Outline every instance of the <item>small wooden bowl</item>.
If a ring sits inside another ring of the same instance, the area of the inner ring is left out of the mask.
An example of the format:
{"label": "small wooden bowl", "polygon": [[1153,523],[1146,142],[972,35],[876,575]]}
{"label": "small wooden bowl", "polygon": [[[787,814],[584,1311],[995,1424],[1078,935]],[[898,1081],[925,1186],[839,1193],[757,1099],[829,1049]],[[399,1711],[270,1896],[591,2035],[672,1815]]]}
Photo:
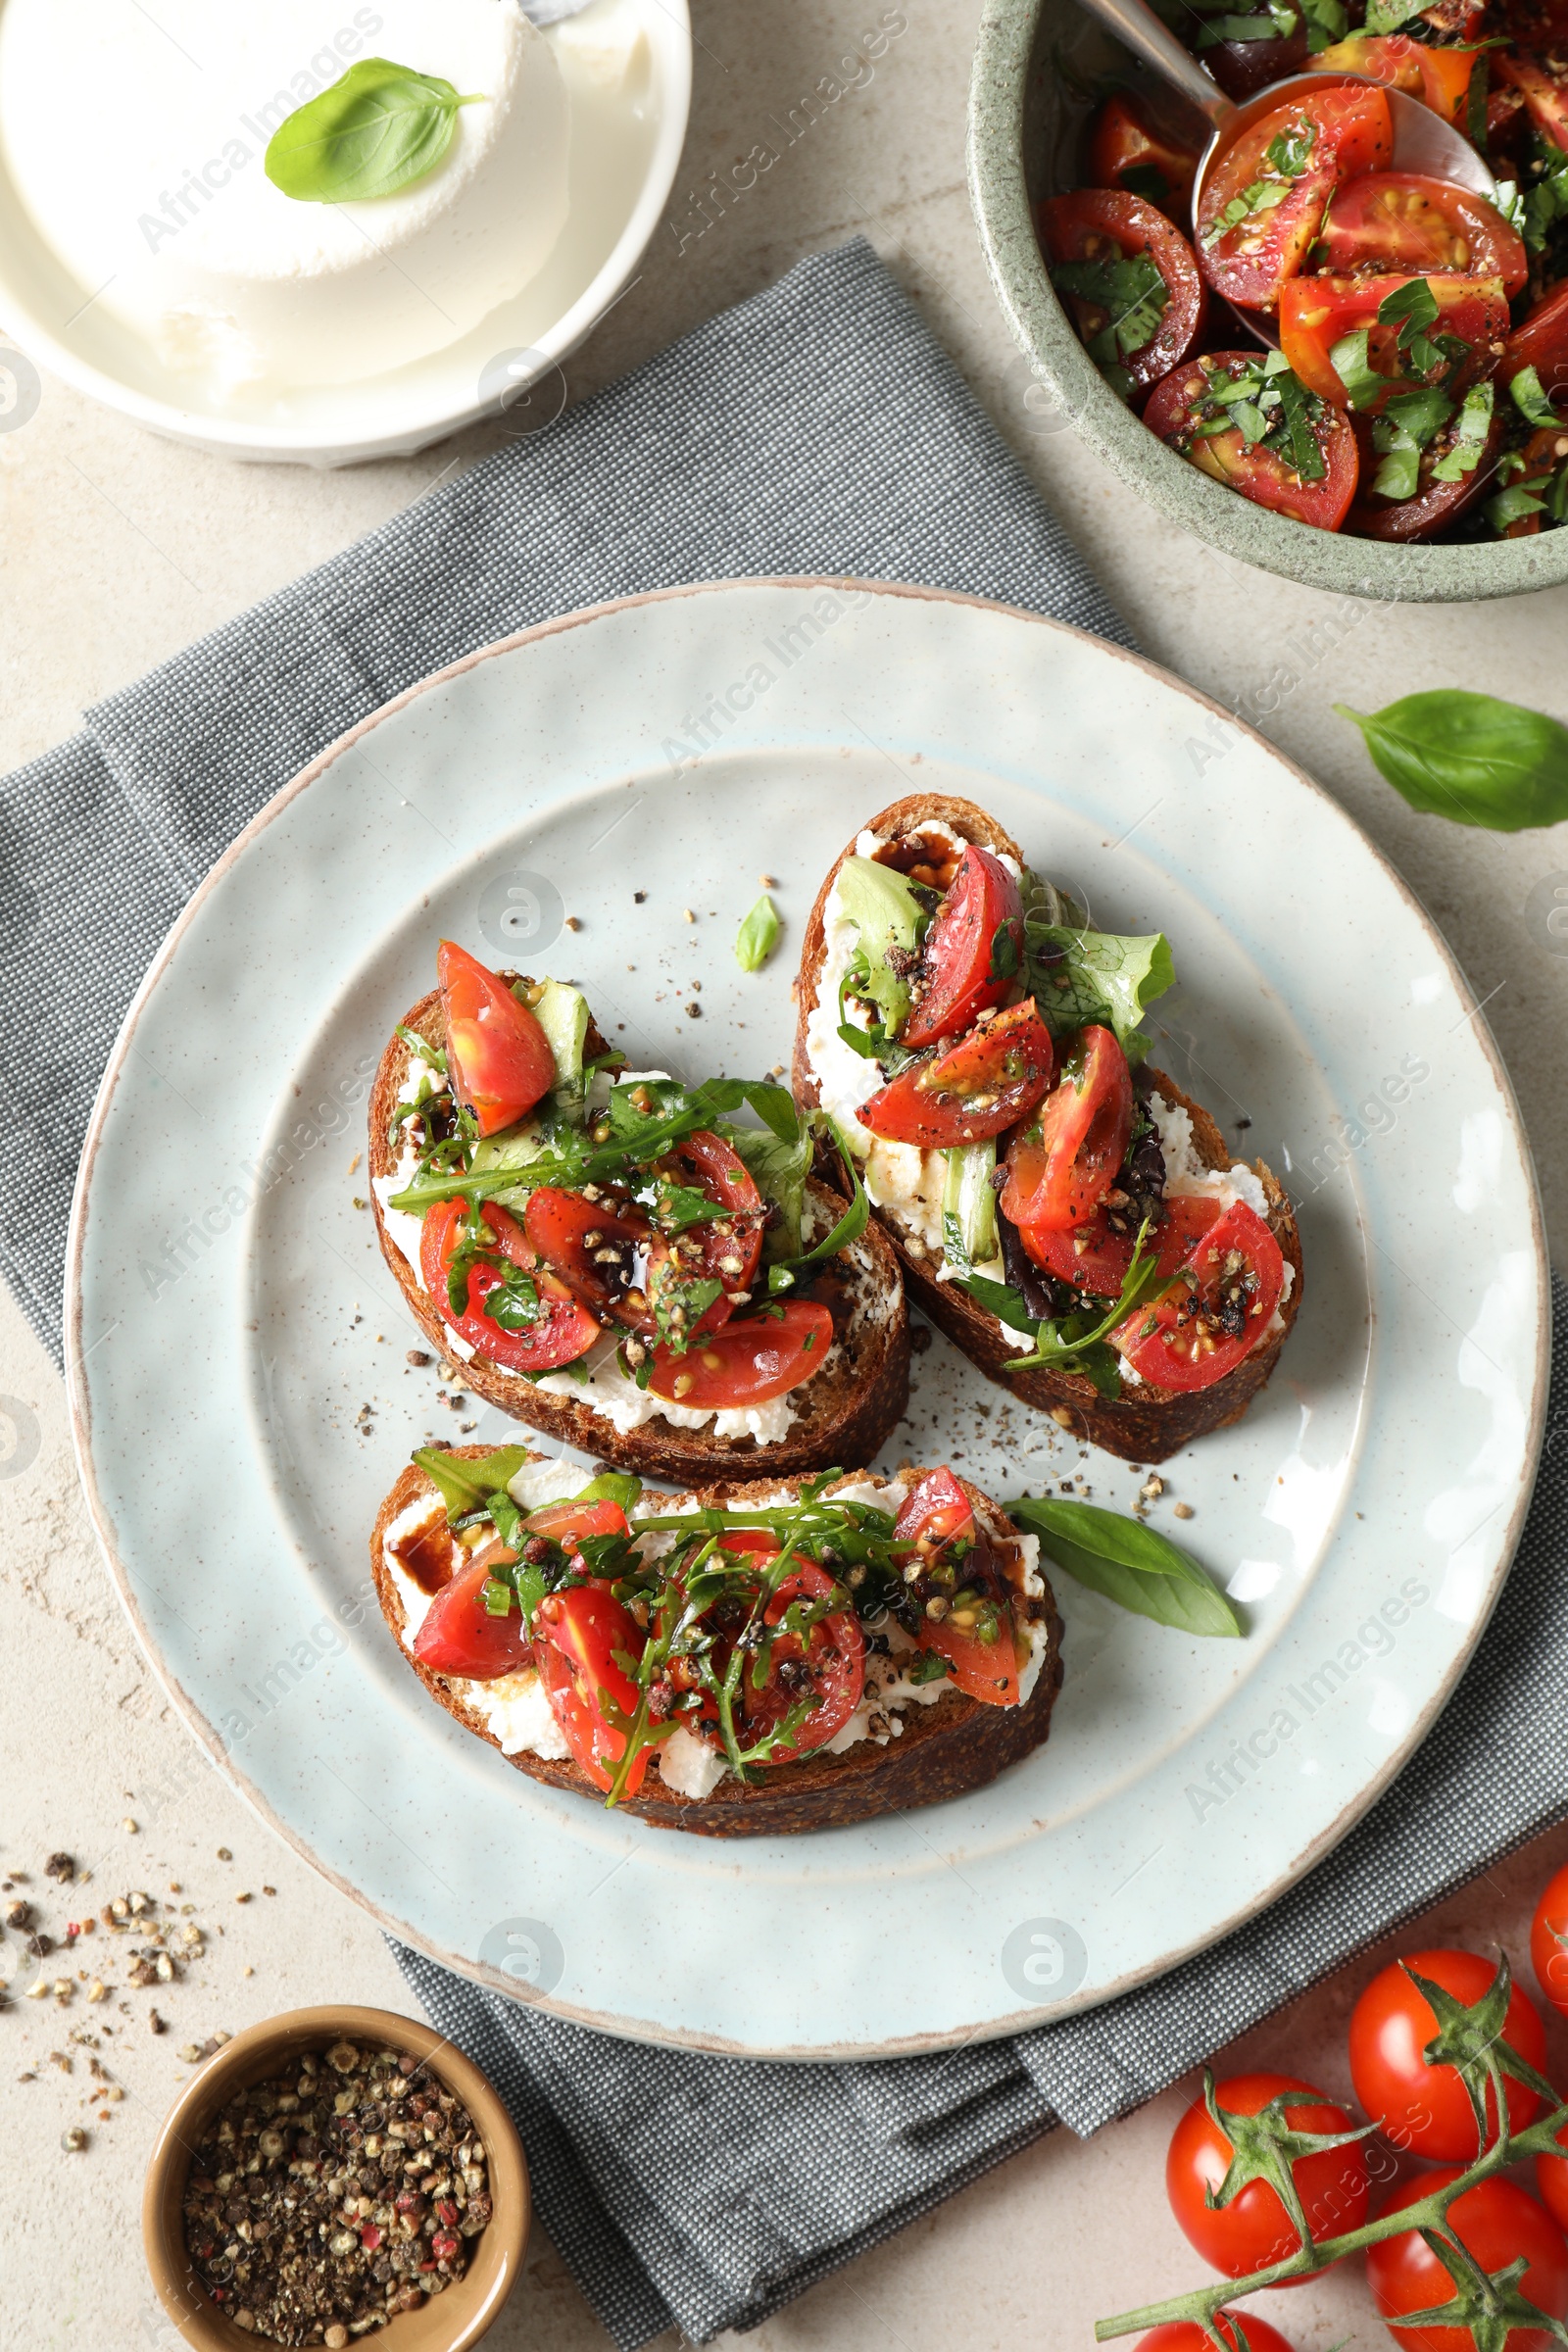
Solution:
{"label": "small wooden bowl", "polygon": [[196,2273],[185,2244],[182,2207],[190,2157],[208,2122],[234,2094],[277,2072],[281,2063],[344,2038],[370,2047],[388,2047],[424,2061],[466,2107],[483,2141],[493,2210],[463,2278],[423,2304],[351,2342],[392,2346],[394,2352],[467,2352],[491,2328],[520,2275],[532,2214],[526,2160],[509,2113],[480,2071],[430,2027],[401,2015],[369,2008],[325,2006],[296,2010],[245,2030],[207,2062],[180,2094],[163,2124],[149,2163],[141,2212],[148,2268],[162,2305],[186,2341],[200,2352],[253,2352],[268,2339],[241,2328],[215,2304]]}

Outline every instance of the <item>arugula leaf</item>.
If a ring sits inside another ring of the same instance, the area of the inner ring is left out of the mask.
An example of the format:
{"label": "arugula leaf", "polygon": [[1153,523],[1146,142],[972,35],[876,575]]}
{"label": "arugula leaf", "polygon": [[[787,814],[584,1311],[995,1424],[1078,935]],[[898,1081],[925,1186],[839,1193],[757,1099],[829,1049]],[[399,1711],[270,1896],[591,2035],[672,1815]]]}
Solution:
{"label": "arugula leaf", "polygon": [[1432,467],[1434,479],[1455,482],[1474,470],[1482,455],[1492,427],[1494,413],[1494,385],[1489,378],[1474,385],[1466,392],[1456,426],[1452,446]]}
{"label": "arugula leaf", "polygon": [[1002,1505],[1014,1523],[1036,1533],[1054,1564],[1085,1586],[1129,1610],[1192,1635],[1241,1639],[1246,1629],[1235,1607],[1197,1560],[1146,1523],[1088,1504],[1054,1499],[1024,1497]]}
{"label": "arugula leaf", "polygon": [[453,83],[378,57],[357,60],[333,84],[284,118],[269,141],[264,160],[265,174],[285,196],[300,201],[334,204],[388,196],[432,172],[448,152],[460,108],[486,101],[484,94],[460,95]]}
{"label": "arugula leaf", "polygon": [[1514,372],[1509,383],[1509,394],[1520,414],[1533,425],[1549,429],[1557,425],[1560,420],[1542,384],[1538,369],[1532,365]]}
{"label": "arugula leaf", "polygon": [[510,1482],[530,1458],[525,1446],[514,1445],[495,1449],[475,1459],[460,1459],[444,1449],[432,1447],[416,1450],[411,1459],[440,1489],[450,1520],[488,1505],[497,1494],[505,1492]]}
{"label": "arugula leaf", "polygon": [[1338,703],[1333,708],[1360,728],[1375,765],[1414,808],[1464,823],[1506,832],[1550,825],[1568,818],[1568,729],[1548,716],[1505,701],[1455,687],[1410,695],[1368,716]]}
{"label": "arugula leaf", "polygon": [[448,1072],[447,1056],[444,1051],[428,1043],[415,1031],[401,1023],[396,1026],[395,1034],[414,1054],[427,1062],[444,1075]]}
{"label": "arugula leaf", "polygon": [[1338,339],[1331,348],[1330,363],[1343,384],[1352,409],[1364,409],[1388,390],[1388,379],[1371,368],[1368,354],[1369,330],[1363,327]]}
{"label": "arugula leaf", "polygon": [[1174,984],[1174,965],[1164,934],[1129,937],[1026,918],[1026,947],[1031,986],[1040,1014],[1054,1037],[1095,1022],[1110,1028],[1130,1057],[1141,1056],[1148,1045],[1137,1026],[1146,1007]]}
{"label": "arugula leaf", "polygon": [[765,892],[757,902],[741,923],[735,945],[735,958],[743,970],[750,972],[760,969],[766,961],[781,935],[782,925],[769,896]]}

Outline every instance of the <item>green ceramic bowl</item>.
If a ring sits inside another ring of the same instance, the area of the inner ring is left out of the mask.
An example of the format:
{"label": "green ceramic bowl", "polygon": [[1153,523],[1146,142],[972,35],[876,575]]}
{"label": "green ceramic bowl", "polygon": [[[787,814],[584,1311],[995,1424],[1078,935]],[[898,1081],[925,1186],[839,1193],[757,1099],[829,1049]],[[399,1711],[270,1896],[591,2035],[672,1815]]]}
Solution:
{"label": "green ceramic bowl", "polygon": [[1320,531],[1270,514],[1210,480],[1158,441],[1108,390],[1086,354],[1049,282],[1032,225],[1031,202],[1073,185],[1079,133],[1090,92],[1106,74],[1150,89],[1143,71],[1070,0],[985,0],[972,77],[969,114],[969,179],[972,200],[993,281],[1034,379],[1026,401],[1040,432],[1069,421],[1100,456],[1163,513],[1225,554],[1322,590],[1393,601],[1462,601],[1527,593],[1568,579],[1568,527],[1511,543],[1401,547]]}

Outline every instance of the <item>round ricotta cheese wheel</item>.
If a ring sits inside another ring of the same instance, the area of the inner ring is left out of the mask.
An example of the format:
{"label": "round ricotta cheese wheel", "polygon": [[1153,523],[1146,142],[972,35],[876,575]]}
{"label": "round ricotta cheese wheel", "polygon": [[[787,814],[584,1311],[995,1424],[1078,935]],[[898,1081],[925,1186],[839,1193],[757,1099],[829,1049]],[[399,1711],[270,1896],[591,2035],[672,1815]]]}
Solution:
{"label": "round ricotta cheese wheel", "polygon": [[[198,378],[218,398],[351,382],[384,373],[450,346],[530,283],[552,254],[566,220],[569,122],[566,93],[551,45],[510,0],[160,0],[155,12],[113,0],[6,0],[0,12],[0,156],[36,229],[84,291],[151,348],[164,368]],[[479,96],[459,110],[451,144],[435,169],[394,195],[343,204],[292,200],[267,179],[263,156],[281,121],[367,57],[381,57]]]}

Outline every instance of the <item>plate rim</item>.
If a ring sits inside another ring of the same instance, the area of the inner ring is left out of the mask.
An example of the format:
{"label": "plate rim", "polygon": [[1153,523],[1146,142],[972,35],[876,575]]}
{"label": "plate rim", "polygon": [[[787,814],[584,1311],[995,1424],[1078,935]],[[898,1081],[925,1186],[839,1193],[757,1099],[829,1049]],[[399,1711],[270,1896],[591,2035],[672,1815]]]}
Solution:
{"label": "plate rim", "polygon": [[[149,1665],[198,1745],[269,1829],[388,1934],[473,1984],[618,2038],[724,2055],[800,2063],[906,2056],[1006,2036],[1098,2008],[1158,1979],[1258,1918],[1340,1845],[1423,1745],[1475,1653],[1508,1579],[1535,1489],[1544,1432],[1551,1354],[1550,1268],[1536,1161],[1506,1064],[1457,956],[1409,883],[1340,801],[1257,729],[1150,658],[1052,615],[959,590],[842,574],[763,574],[674,584],[586,606],[487,642],[402,691],[333,740],[264,804],[202,878],[162,943],[128,1004],[97,1091],[74,1187],[63,1293],[66,1400],[78,1478],[113,1588]],[[654,606],[760,589],[852,591],[907,602],[944,605],[1028,622],[1125,662],[1255,744],[1352,831],[1436,949],[1489,1064],[1528,1181],[1537,1329],[1524,1471],[1474,1624],[1390,1761],[1290,1863],[1231,1915],[1151,1963],[1042,2019],[1039,2010],[1020,2009],[974,2030],[915,2034],[886,2041],[771,2048],[683,2027],[623,2019],[555,1995],[523,1994],[516,1983],[466,1954],[452,1952],[382,1907],[322,1858],[235,1764],[220,1735],[177,1679],[145,1625],[93,1463],[91,1399],[84,1380],[82,1277],[94,1165],[119,1085],[130,1061],[137,1024],[189,928],[230,870],[282,812],[370,730],[482,663],[604,620]]]}

